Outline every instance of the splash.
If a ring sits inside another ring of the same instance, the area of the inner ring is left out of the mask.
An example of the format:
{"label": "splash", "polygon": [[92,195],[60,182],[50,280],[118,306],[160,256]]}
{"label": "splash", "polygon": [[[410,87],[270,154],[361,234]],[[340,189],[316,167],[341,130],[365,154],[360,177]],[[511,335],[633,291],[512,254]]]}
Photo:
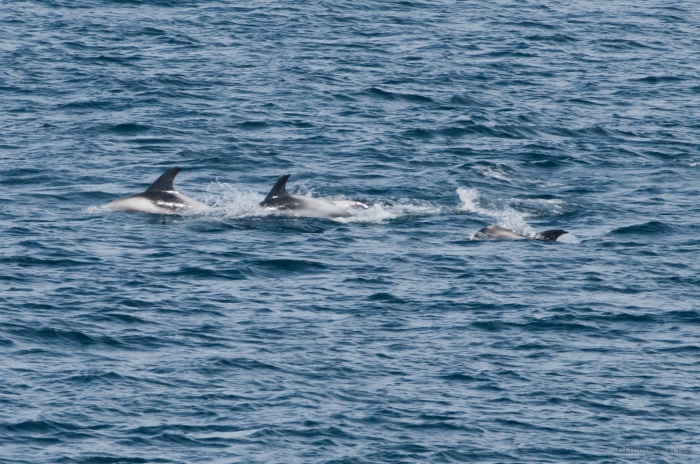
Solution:
{"label": "splash", "polygon": [[213,182],[207,187],[205,202],[216,210],[216,214],[228,218],[238,218],[254,216],[260,216],[271,215],[270,211],[260,207],[260,203],[265,197],[257,192],[246,191],[242,191],[227,183]]}
{"label": "splash", "polygon": [[416,202],[409,200],[402,200],[395,202],[386,201],[372,204],[366,209],[357,209],[351,208],[347,209],[351,216],[344,218],[335,218],[336,221],[350,223],[380,223],[391,220],[404,217],[419,216],[438,214],[442,211],[441,207],[427,203]]}
{"label": "splash", "polygon": [[512,199],[510,202],[511,206],[522,212],[524,217],[532,218],[558,216],[575,209],[575,205],[572,205],[560,199],[542,199],[534,198],[532,199]]}
{"label": "splash", "polygon": [[462,203],[459,210],[476,213],[494,218],[497,225],[513,230],[529,237],[535,237],[535,232],[532,228],[525,220],[526,214],[517,211],[507,204],[499,205],[480,198],[479,192],[475,189],[463,188],[456,189]]}
{"label": "splash", "polygon": [[471,189],[459,187],[461,188],[456,189],[462,203],[459,209],[468,212],[472,212],[489,215],[489,211],[481,207],[479,200],[480,194],[476,189]]}
{"label": "splash", "polygon": [[488,177],[497,180],[507,182],[512,182],[510,178],[506,176],[504,172],[500,169],[498,167],[494,168],[489,166],[484,166],[482,167],[474,167],[475,171],[485,177]]}
{"label": "splash", "polygon": [[99,205],[101,206],[91,206],[87,207],[82,210],[82,214],[89,215],[95,215],[102,214],[106,212],[110,212],[110,210],[103,205]]}
{"label": "splash", "polygon": [[[285,214],[295,216],[293,212],[283,212],[265,209],[259,206],[265,195],[250,191],[242,191],[228,183],[214,182],[207,188],[205,202],[214,209],[213,215],[231,219],[258,216],[283,215]],[[351,217],[331,218],[337,222],[352,223],[378,223],[403,217],[427,215],[440,213],[442,208],[431,204],[403,199],[395,201],[385,201],[369,204],[367,209],[349,207],[344,209],[349,213]],[[317,198],[328,201],[341,200],[355,200],[340,196],[334,196],[329,198],[319,197]],[[298,193],[313,198],[313,190],[302,193]]]}

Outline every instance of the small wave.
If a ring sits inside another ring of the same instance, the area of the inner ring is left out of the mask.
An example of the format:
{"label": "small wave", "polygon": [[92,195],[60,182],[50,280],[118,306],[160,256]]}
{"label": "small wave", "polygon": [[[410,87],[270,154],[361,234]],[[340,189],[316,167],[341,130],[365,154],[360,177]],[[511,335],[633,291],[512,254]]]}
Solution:
{"label": "small wave", "polygon": [[578,104],[596,106],[605,106],[608,104],[595,101],[590,99],[582,98],[570,98],[572,99],[567,99],[566,101],[571,103]]}
{"label": "small wave", "polygon": [[646,223],[617,228],[609,233],[613,235],[665,235],[673,233],[676,230],[671,226],[662,222],[656,221],[651,221]]}
{"label": "small wave", "polygon": [[538,131],[533,127],[522,125],[496,125],[470,124],[463,126],[451,126],[433,129],[423,128],[416,128],[405,131],[402,135],[409,138],[430,139],[434,137],[457,138],[468,136],[487,137],[491,137],[503,139],[529,139],[538,136]]}
{"label": "small wave", "polygon": [[674,76],[649,76],[639,79],[634,80],[638,82],[650,84],[658,84],[680,82],[686,80],[682,77]]}
{"label": "small wave", "polygon": [[48,434],[60,432],[73,432],[81,429],[81,427],[72,423],[51,421],[52,420],[27,420],[22,422],[0,424],[0,430],[6,433],[17,434]]}
{"label": "small wave", "polygon": [[89,110],[100,109],[108,107],[114,103],[109,101],[103,100],[78,100],[71,102],[62,104],[55,106],[59,110]]}
{"label": "small wave", "polygon": [[406,301],[390,293],[386,292],[379,292],[373,294],[370,296],[365,298],[366,301],[378,302],[387,303],[393,303],[402,304]]}
{"label": "small wave", "polygon": [[184,266],[175,271],[165,274],[173,277],[177,277],[181,276],[186,277],[189,279],[201,279],[210,280],[214,279],[233,280],[243,280],[247,277],[238,269],[210,269],[202,267],[192,266]]}
{"label": "small wave", "polygon": [[246,358],[218,358],[212,362],[212,366],[216,369],[220,369],[222,368],[227,370],[232,368],[244,371],[258,370],[259,369],[280,371],[281,368],[272,364]]}
{"label": "small wave", "polygon": [[51,328],[47,328],[20,327],[11,331],[13,335],[27,340],[34,341],[44,344],[76,345],[81,346],[95,345],[101,341],[85,333],[75,330],[66,330]]}
{"label": "small wave", "polygon": [[501,165],[491,165],[487,166],[477,166],[473,168],[480,175],[501,181],[512,182],[510,178],[504,174],[504,167]]}
{"label": "small wave", "polygon": [[133,135],[148,131],[150,128],[149,126],[132,123],[123,123],[113,126],[110,130],[113,132],[122,135]]}
{"label": "small wave", "polygon": [[599,41],[601,46],[619,49],[623,50],[628,49],[651,48],[657,48],[634,40],[624,39],[604,39]]}
{"label": "small wave", "polygon": [[686,355],[686,354],[690,357],[694,357],[700,354],[700,347],[696,345],[683,345],[683,346],[667,348],[659,350],[662,352],[675,354],[681,356]]}
{"label": "small wave", "polygon": [[128,378],[111,371],[109,372],[84,372],[64,378],[66,382],[74,382],[82,384],[93,383],[93,382],[111,385],[123,382]]}
{"label": "small wave", "polygon": [[440,377],[446,381],[469,382],[473,382],[479,379],[471,375],[462,373],[454,373],[450,374],[447,374]]}
{"label": "small wave", "polygon": [[12,257],[0,258],[0,264],[10,264],[22,267],[30,267],[34,266],[47,267],[58,267],[60,268],[67,267],[88,266],[93,265],[97,262],[93,260],[77,260],[65,258],[66,259],[43,259],[30,256],[10,256]]}
{"label": "small wave", "polygon": [[611,131],[598,125],[594,125],[592,126],[583,128],[576,131],[574,131],[578,133],[584,135],[591,134],[605,136],[611,136],[615,134]]}
{"label": "small wave", "polygon": [[126,314],[120,313],[114,312],[116,313],[105,313],[99,317],[95,317],[94,319],[100,321],[104,320],[105,321],[115,322],[119,324],[153,324],[153,322],[144,319],[130,314]]}
{"label": "small wave", "polygon": [[530,36],[524,37],[528,40],[545,42],[560,43],[564,43],[577,42],[578,39],[564,34],[560,34],[546,35],[536,34]]}
{"label": "small wave", "polygon": [[485,105],[477,100],[469,96],[463,95],[455,95],[450,99],[450,103],[457,105],[464,106],[469,106],[480,107]]}
{"label": "small wave", "polygon": [[140,55],[124,56],[115,56],[99,55],[94,57],[79,58],[79,60],[87,63],[107,65],[113,64],[126,66],[130,64],[135,61],[139,61],[143,59]]}
{"label": "small wave", "polygon": [[247,263],[246,267],[241,270],[243,276],[280,278],[282,276],[301,274],[312,274],[325,272],[328,270],[328,266],[320,262],[306,260],[286,259],[259,259]]}
{"label": "small wave", "polygon": [[159,463],[169,463],[173,461],[162,459],[149,459],[147,460],[142,458],[127,456],[86,455],[84,458],[79,461],[74,461],[79,463],[102,464],[136,464]]}
{"label": "small wave", "polygon": [[372,87],[366,90],[367,94],[373,97],[385,100],[400,100],[417,103],[431,103],[434,101],[430,98],[422,95],[414,94],[410,94],[396,93],[379,89],[375,87]]}
{"label": "small wave", "polygon": [[265,129],[269,127],[270,126],[267,122],[261,121],[245,121],[245,122],[238,124],[237,128],[238,127],[245,130],[254,130]]}

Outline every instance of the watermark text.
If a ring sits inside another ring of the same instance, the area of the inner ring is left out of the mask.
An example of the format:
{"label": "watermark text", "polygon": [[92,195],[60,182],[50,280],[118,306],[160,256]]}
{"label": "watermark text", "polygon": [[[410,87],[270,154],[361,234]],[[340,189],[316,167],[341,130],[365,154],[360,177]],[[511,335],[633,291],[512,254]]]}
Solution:
{"label": "watermark text", "polygon": [[627,454],[691,454],[691,450],[687,447],[663,446],[626,446],[617,446],[617,452]]}

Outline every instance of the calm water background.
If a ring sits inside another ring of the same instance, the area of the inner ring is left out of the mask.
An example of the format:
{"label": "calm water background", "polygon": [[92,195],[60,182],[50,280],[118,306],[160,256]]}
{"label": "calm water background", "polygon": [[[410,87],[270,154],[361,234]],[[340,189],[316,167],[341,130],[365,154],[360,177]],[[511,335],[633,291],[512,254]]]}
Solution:
{"label": "calm water background", "polygon": [[[698,462],[700,451],[700,246],[698,194],[700,167],[700,3],[689,1],[305,2],[68,1],[0,2],[0,461],[4,463],[615,462]],[[100,205],[142,190],[172,166],[183,166],[175,187],[217,209],[204,217],[109,213]],[[299,218],[260,211],[257,205],[279,176],[288,172],[304,194],[331,199],[359,199],[372,207],[344,220]],[[557,227],[572,231],[566,243],[473,241],[474,232],[493,222],[528,233]],[[634,454],[625,451],[659,446],[667,449]]]}

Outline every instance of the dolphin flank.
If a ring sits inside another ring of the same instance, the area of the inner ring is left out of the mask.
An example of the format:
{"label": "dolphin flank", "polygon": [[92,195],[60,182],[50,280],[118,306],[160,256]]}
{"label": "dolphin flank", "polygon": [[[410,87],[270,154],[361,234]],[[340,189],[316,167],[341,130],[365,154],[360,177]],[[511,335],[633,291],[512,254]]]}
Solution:
{"label": "dolphin flank", "polygon": [[495,225],[490,225],[480,230],[474,235],[474,239],[483,240],[506,239],[532,239],[548,241],[556,241],[560,236],[568,233],[568,231],[561,229],[550,230],[538,233],[533,237],[529,237],[510,229]]}
{"label": "dolphin flank", "polygon": [[173,186],[173,181],[176,175],[181,171],[181,167],[176,167],[167,171],[163,174],[144,192],[118,199],[107,204],[105,207],[112,211],[121,212],[138,212],[158,214],[172,214],[203,213],[213,209],[205,204],[184,195],[176,191]]}
{"label": "dolphin flank", "polygon": [[291,174],[286,174],[279,178],[265,199],[260,205],[268,209],[283,210],[287,210],[303,216],[332,218],[341,217],[349,217],[350,215],[343,207],[362,208],[366,210],[367,206],[359,202],[351,201],[346,201],[330,202],[301,195],[297,195],[296,192],[290,194],[286,190],[286,184]]}

